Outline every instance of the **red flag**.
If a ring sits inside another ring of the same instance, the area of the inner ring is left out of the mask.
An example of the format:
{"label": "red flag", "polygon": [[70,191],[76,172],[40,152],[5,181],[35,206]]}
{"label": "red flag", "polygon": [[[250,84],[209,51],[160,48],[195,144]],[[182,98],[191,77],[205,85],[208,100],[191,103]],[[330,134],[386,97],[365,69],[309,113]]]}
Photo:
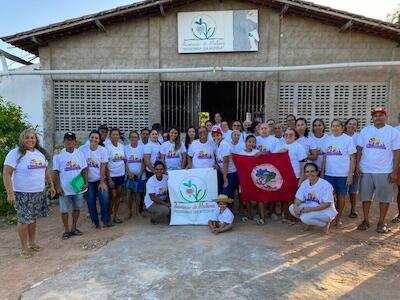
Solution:
{"label": "red flag", "polygon": [[296,178],[287,152],[285,153],[278,153],[261,155],[257,157],[255,156],[245,156],[236,154],[232,154],[232,157],[238,172],[241,190],[241,199],[244,201],[255,201],[259,202],[278,201],[293,201],[296,193],[298,182]]}

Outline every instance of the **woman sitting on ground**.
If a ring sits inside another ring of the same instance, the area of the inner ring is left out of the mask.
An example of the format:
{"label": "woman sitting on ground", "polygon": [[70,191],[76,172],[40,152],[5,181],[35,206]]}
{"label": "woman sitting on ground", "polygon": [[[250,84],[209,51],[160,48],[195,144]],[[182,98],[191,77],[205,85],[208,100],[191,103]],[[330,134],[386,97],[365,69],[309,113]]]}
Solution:
{"label": "woman sitting on ground", "polygon": [[304,173],[307,179],[301,184],[296,194],[294,203],[289,208],[290,213],[295,217],[300,219],[306,226],[313,225],[319,227],[325,227],[325,233],[328,234],[331,221],[335,219],[337,212],[334,205],[333,188],[329,182],[323,179],[318,177],[318,166],[314,163],[307,163],[304,167]]}
{"label": "woman sitting on ground", "polygon": [[216,213],[214,218],[208,221],[208,224],[210,228],[212,233],[216,234],[228,231],[233,228],[233,224],[234,216],[230,209],[228,208],[228,204],[233,203],[234,200],[223,194],[220,194],[217,199],[213,200],[218,203],[218,208],[216,209]]}

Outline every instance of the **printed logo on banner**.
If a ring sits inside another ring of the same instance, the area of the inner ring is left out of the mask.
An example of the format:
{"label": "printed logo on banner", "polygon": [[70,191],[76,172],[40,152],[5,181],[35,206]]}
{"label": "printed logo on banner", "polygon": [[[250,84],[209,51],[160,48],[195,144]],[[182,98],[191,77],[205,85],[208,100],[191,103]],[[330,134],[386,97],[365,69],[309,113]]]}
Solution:
{"label": "printed logo on banner", "polygon": [[179,191],[181,198],[182,202],[196,203],[201,202],[207,202],[203,200],[205,200],[207,193],[207,185],[204,180],[198,177],[189,177],[191,178],[186,178],[180,183],[179,187]]}
{"label": "printed logo on banner", "polygon": [[279,171],[276,167],[271,164],[264,164],[256,166],[252,169],[251,175],[253,182],[259,189],[270,191],[274,191],[278,190],[282,187],[283,183],[283,178]]}
{"label": "printed logo on banner", "polygon": [[216,23],[212,17],[208,15],[200,15],[193,18],[193,19],[191,23],[191,30],[193,35],[195,39],[200,40],[210,40],[215,35],[216,29]]}

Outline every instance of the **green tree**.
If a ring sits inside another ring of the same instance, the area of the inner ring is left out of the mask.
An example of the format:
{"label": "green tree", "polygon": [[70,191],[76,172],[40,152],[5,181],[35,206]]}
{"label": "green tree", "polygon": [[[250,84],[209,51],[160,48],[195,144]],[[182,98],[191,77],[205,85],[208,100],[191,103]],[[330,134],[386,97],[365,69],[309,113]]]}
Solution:
{"label": "green tree", "polygon": [[0,215],[7,215],[14,214],[15,212],[14,208],[8,204],[7,199],[5,188],[3,184],[3,180],[2,176],[5,157],[9,151],[17,146],[19,138],[20,133],[27,128],[32,127],[27,120],[25,115],[23,113],[22,108],[10,102],[4,100],[2,96],[0,96],[0,172]]}
{"label": "green tree", "polygon": [[400,3],[398,9],[392,12],[387,15],[387,20],[392,23],[399,24],[400,26]]}

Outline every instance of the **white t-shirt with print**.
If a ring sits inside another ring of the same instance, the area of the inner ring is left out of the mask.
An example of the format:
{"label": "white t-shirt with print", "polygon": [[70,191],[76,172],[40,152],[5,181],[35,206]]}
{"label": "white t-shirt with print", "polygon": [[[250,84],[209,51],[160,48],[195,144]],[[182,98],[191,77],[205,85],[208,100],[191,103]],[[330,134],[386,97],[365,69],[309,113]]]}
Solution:
{"label": "white t-shirt with print", "polygon": [[322,167],[323,157],[323,146],[324,142],[329,136],[329,134],[324,133],[322,137],[320,138],[316,137],[314,134],[310,134],[310,138],[313,139],[319,152],[317,158],[314,162],[318,167],[320,171]]}
{"label": "white t-shirt with print", "polygon": [[[137,176],[138,176],[142,168],[144,152],[144,148],[143,144],[138,143],[137,147],[133,148],[130,144],[125,146],[124,151],[127,162],[128,168],[131,173]],[[146,175],[144,171],[141,178],[142,180],[146,179]]]}
{"label": "white t-shirt with print", "polygon": [[235,145],[231,143],[231,152],[234,153],[239,153],[246,148],[245,142],[244,144],[242,141],[240,141]]}
{"label": "white t-shirt with print", "polygon": [[397,150],[400,149],[400,132],[388,124],[383,127],[378,129],[373,124],[362,129],[358,137],[358,146],[363,147],[360,162],[360,168],[362,173],[388,174],[393,171],[393,150]]}
{"label": "white t-shirt with print", "polygon": [[297,139],[296,142],[303,146],[303,147],[306,152],[307,156],[311,154],[311,150],[313,150],[317,149],[317,146],[315,142],[312,138],[303,136]]}
{"label": "white t-shirt with print", "polygon": [[146,208],[149,208],[154,202],[150,199],[150,194],[156,194],[157,197],[164,201],[168,200],[167,199],[168,193],[168,176],[163,174],[163,178],[160,182],[154,174],[152,177],[150,177],[146,184],[146,194],[144,200],[144,202],[146,206]]}
{"label": "white t-shirt with print", "polygon": [[99,180],[100,180],[101,174],[101,164],[104,163],[108,163],[108,155],[107,151],[104,147],[100,146],[99,145],[95,151],[91,150],[89,145],[84,145],[79,148],[87,162],[88,170],[88,182],[95,182]]}
{"label": "white t-shirt with print", "polygon": [[264,154],[271,153],[274,146],[278,143],[278,139],[271,135],[270,135],[267,137],[257,136],[256,139],[256,149],[262,154]]}
{"label": "white t-shirt with print", "polygon": [[161,155],[165,155],[165,161],[167,170],[180,170],[182,167],[182,154],[187,152],[185,145],[181,142],[181,147],[176,152],[175,148],[175,144],[170,142],[171,141],[167,141],[162,144],[160,151]]}
{"label": "white t-shirt with print", "polygon": [[215,210],[215,215],[212,221],[216,221],[220,223],[221,224],[225,223],[228,224],[232,224],[234,220],[234,216],[233,214],[228,207],[225,208],[223,212],[224,213],[220,213],[220,208],[217,206]]}
{"label": "white t-shirt with print", "polygon": [[278,153],[279,151],[283,149],[287,149],[291,164],[295,174],[296,178],[300,178],[301,174],[301,167],[300,162],[306,159],[307,155],[305,151],[303,146],[296,141],[288,145],[286,142],[277,143],[272,152],[274,153]]}
{"label": "white t-shirt with print", "polygon": [[352,138],[345,134],[341,134],[341,135],[337,137],[332,135],[327,138],[324,143],[322,149],[325,154],[326,152],[326,160],[325,175],[329,176],[338,177],[347,177],[350,169],[350,155],[357,153],[356,147],[353,142]]}
{"label": "white t-shirt with print", "polygon": [[[65,150],[67,149],[62,149],[59,155],[53,156],[53,170],[58,171],[59,173],[61,187],[63,190],[65,196],[72,195],[76,195],[76,193],[71,186],[70,181],[81,173],[83,169],[87,168],[87,162],[82,152],[76,149],[71,153]],[[77,194],[84,193],[81,192]]]}
{"label": "white t-shirt with print", "polygon": [[[161,148],[161,144],[157,143],[159,142],[154,142],[150,140],[149,141],[144,147],[144,154],[150,154],[150,161],[153,166],[156,161],[161,159],[160,152]],[[147,166],[145,170],[150,171],[150,170]]]}
{"label": "white t-shirt with print", "polygon": [[193,158],[192,159],[192,167],[193,169],[200,168],[212,168],[214,165],[214,148],[211,143],[207,141],[205,144],[201,143],[200,140],[195,140],[190,146],[188,151],[188,155]]}
{"label": "white t-shirt with print", "polygon": [[248,152],[244,149],[242,149],[238,154],[245,156],[254,156],[258,153],[260,152],[256,149],[252,149],[252,151],[250,152]]}
{"label": "white t-shirt with print", "polygon": [[112,177],[117,177],[124,176],[125,174],[125,158],[124,145],[123,145],[119,143],[117,147],[112,144],[108,144],[106,147],[109,161],[108,166],[111,178]]}
{"label": "white t-shirt with print", "polygon": [[221,172],[223,172],[223,163],[224,157],[228,156],[229,157],[228,168],[228,173],[233,173],[237,171],[232,159],[231,155],[232,151],[232,147],[230,143],[229,143],[224,140],[222,140],[215,150],[215,152],[216,160]]}
{"label": "white t-shirt with print", "polygon": [[333,188],[331,184],[327,181],[321,178],[320,177],[315,184],[311,186],[309,179],[303,181],[296,193],[295,197],[303,203],[304,203],[306,207],[315,207],[319,206],[323,203],[330,203],[329,207],[320,211],[327,214],[332,221],[336,217],[337,213],[334,203]]}
{"label": "white t-shirt with print", "polygon": [[224,141],[228,142],[229,143],[230,143],[232,139],[231,134],[232,136],[232,130],[227,130],[229,131],[223,132],[222,136]]}
{"label": "white t-shirt with print", "polygon": [[41,152],[36,149],[33,151],[26,151],[26,154],[18,161],[19,156],[20,158],[19,148],[13,148],[7,155],[3,164],[11,167],[15,169],[12,175],[12,179],[13,189],[14,192],[23,192],[28,193],[43,192],[45,185],[45,173],[48,162],[45,157]]}

